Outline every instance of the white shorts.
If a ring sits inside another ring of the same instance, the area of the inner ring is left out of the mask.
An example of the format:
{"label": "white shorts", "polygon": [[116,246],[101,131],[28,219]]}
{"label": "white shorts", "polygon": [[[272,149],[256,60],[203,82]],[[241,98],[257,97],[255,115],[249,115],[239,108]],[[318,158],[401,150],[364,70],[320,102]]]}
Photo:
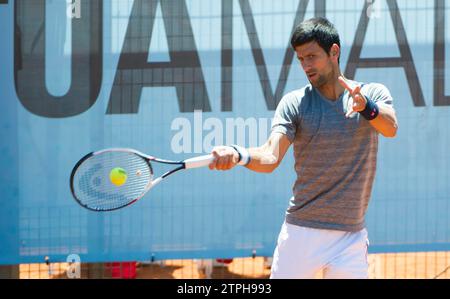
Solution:
{"label": "white shorts", "polygon": [[293,278],[315,278],[318,272],[323,270],[323,277],[330,279],[339,279],[344,278],[363,279],[368,278],[368,235],[366,229],[356,232],[348,232],[333,230],[316,229],[312,228],[297,226],[284,222],[281,229],[273,258],[273,262],[271,270],[271,279]]}

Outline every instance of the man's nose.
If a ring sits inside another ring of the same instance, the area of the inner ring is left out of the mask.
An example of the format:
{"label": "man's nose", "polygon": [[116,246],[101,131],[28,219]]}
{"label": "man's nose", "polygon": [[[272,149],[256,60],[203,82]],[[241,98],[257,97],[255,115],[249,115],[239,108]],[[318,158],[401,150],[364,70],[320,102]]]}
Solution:
{"label": "man's nose", "polygon": [[309,73],[313,70],[312,69],[311,65],[304,64],[306,65],[302,65],[303,69],[305,73]]}
{"label": "man's nose", "polygon": [[301,64],[304,71],[307,72],[311,71],[312,67],[311,63],[307,62],[308,61],[303,61]]}

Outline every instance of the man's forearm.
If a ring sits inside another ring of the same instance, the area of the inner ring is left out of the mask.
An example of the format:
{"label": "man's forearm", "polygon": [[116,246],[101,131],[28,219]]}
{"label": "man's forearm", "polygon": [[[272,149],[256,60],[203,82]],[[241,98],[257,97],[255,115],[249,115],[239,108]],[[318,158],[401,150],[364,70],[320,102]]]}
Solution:
{"label": "man's forearm", "polygon": [[250,155],[250,162],[245,166],[249,169],[254,171],[259,172],[269,173],[273,171],[278,167],[281,162],[291,143],[286,134],[276,132],[271,134],[269,138],[265,144],[259,147],[251,148],[247,149]]}
{"label": "man's forearm", "polygon": [[226,146],[218,146],[211,151],[215,158],[209,165],[209,169],[225,170],[232,169],[236,164],[243,165],[252,171],[268,173],[272,172],[281,162],[291,143],[288,137],[284,133],[278,132],[272,132],[267,141],[262,146],[253,148],[246,149],[238,145]]}
{"label": "man's forearm", "polygon": [[395,114],[395,112],[392,108],[382,104],[378,105],[379,111],[378,116],[374,119],[370,121],[370,124],[381,134],[386,137],[395,137],[398,128],[397,121]]}
{"label": "man's forearm", "polygon": [[262,147],[250,148],[248,150],[251,159],[249,163],[245,167],[253,171],[260,172],[269,173],[273,171],[278,165],[278,160],[276,156],[265,146],[260,146]]}

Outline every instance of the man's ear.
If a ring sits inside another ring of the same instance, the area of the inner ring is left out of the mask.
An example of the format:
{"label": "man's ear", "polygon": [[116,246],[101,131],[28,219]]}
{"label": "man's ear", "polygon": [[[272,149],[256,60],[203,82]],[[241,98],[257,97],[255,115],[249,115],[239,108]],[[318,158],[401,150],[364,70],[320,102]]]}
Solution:
{"label": "man's ear", "polygon": [[338,61],[340,56],[340,47],[335,43],[334,43],[331,48],[330,51],[330,55],[331,57],[336,59],[336,61]]}

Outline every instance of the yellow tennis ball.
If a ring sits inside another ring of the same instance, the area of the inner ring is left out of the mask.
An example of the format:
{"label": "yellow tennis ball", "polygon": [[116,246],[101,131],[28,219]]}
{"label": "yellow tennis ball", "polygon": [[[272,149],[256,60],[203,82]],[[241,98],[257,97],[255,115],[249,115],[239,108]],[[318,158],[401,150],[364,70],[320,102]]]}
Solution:
{"label": "yellow tennis ball", "polygon": [[110,173],[110,179],[113,184],[119,187],[126,183],[127,178],[127,174],[125,170],[119,167],[115,167],[117,168],[113,168]]}

